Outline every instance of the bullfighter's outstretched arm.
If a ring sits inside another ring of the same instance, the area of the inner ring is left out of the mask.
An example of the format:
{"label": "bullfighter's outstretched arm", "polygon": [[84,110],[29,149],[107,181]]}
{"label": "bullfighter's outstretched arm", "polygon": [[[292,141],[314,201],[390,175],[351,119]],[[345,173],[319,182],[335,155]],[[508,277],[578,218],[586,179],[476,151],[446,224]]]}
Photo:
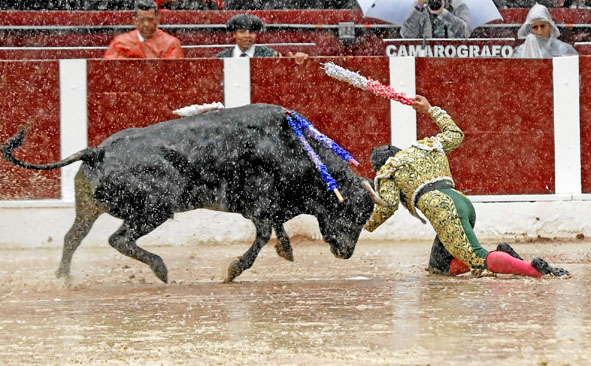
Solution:
{"label": "bullfighter's outstretched arm", "polygon": [[455,123],[445,110],[435,106],[428,109],[428,113],[440,129],[442,131],[434,137],[441,143],[443,150],[447,153],[453,150],[462,143],[464,136],[463,132]]}

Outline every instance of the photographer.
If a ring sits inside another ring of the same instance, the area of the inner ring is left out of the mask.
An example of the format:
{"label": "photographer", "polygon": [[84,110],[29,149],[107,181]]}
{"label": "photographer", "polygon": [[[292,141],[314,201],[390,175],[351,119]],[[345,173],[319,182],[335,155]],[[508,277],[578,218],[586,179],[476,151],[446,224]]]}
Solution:
{"label": "photographer", "polygon": [[462,0],[417,0],[407,16],[405,21],[401,28],[401,34],[402,38],[469,38],[472,32],[469,8]]}

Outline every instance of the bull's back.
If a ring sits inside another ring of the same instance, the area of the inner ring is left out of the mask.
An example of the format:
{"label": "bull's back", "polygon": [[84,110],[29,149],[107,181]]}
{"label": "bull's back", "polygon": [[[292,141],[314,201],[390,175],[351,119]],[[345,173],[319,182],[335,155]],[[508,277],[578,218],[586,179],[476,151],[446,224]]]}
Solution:
{"label": "bull's back", "polygon": [[[277,194],[269,192],[280,186],[279,180],[291,179],[289,174],[302,176],[302,163],[306,166],[311,165],[285,119],[285,114],[282,107],[264,104],[256,104],[242,107],[214,111],[201,115],[164,122],[143,128],[126,129],[108,138],[98,147],[104,151],[103,159],[90,174],[101,190],[103,197],[109,197],[141,184],[148,194],[156,192],[165,197],[172,211],[182,211],[202,207],[239,212],[251,202],[263,196]],[[275,183],[270,185],[258,180],[263,177]],[[122,197],[121,203],[127,199]]]}
{"label": "bull's back", "polygon": [[284,130],[284,115],[282,107],[268,104],[254,104],[241,107],[212,111],[205,114],[162,122],[141,128],[130,128],[119,132],[105,139],[99,146],[107,152],[119,153],[132,152],[139,148],[145,148],[165,146],[172,147],[185,151],[189,151],[191,147],[223,140],[235,144],[244,144],[248,141],[257,143],[261,139],[272,135],[277,136]]}

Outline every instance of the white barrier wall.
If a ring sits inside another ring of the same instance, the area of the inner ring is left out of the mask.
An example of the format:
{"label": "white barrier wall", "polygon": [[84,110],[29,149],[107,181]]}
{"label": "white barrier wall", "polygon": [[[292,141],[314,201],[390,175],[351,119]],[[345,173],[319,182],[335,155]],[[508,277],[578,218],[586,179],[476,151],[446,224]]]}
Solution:
{"label": "white barrier wall", "polygon": [[[575,239],[579,234],[588,235],[588,218],[591,211],[591,200],[585,197],[556,200],[492,202],[473,202],[478,216],[475,231],[482,243],[534,239],[540,237],[562,240]],[[179,214],[153,232],[139,240],[139,245],[192,245],[215,242],[221,244],[238,242],[248,244],[254,240],[255,234],[254,225],[240,215],[206,210],[196,210],[191,212]],[[72,205],[46,205],[42,207],[3,207],[0,211],[0,229],[2,233],[0,244],[3,248],[11,247],[22,248],[56,246],[61,246],[65,234],[74,220],[74,209]],[[430,226],[422,224],[402,209],[374,233],[362,232],[360,240],[386,240],[395,243],[399,241],[432,240],[436,234]],[[82,245],[101,246],[108,246],[107,239],[119,226],[122,221],[103,214],[97,221]],[[285,226],[289,235],[299,235],[321,240],[316,218],[308,215],[302,215],[288,222]]]}

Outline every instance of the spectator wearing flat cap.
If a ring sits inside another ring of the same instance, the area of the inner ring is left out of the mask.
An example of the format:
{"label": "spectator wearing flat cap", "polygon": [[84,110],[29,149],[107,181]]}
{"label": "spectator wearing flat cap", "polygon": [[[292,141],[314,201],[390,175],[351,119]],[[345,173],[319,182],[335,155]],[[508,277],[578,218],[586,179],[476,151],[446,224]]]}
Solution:
{"label": "spectator wearing flat cap", "polygon": [[[271,48],[259,45],[256,45],[257,34],[264,30],[264,24],[261,19],[251,14],[244,13],[236,15],[229,19],[226,24],[227,29],[231,32],[236,44],[218,53],[216,56],[220,58],[235,57],[282,57],[281,53]],[[294,53],[290,52],[287,55],[296,59],[296,63],[301,64],[309,56],[305,53],[299,52]]]}

